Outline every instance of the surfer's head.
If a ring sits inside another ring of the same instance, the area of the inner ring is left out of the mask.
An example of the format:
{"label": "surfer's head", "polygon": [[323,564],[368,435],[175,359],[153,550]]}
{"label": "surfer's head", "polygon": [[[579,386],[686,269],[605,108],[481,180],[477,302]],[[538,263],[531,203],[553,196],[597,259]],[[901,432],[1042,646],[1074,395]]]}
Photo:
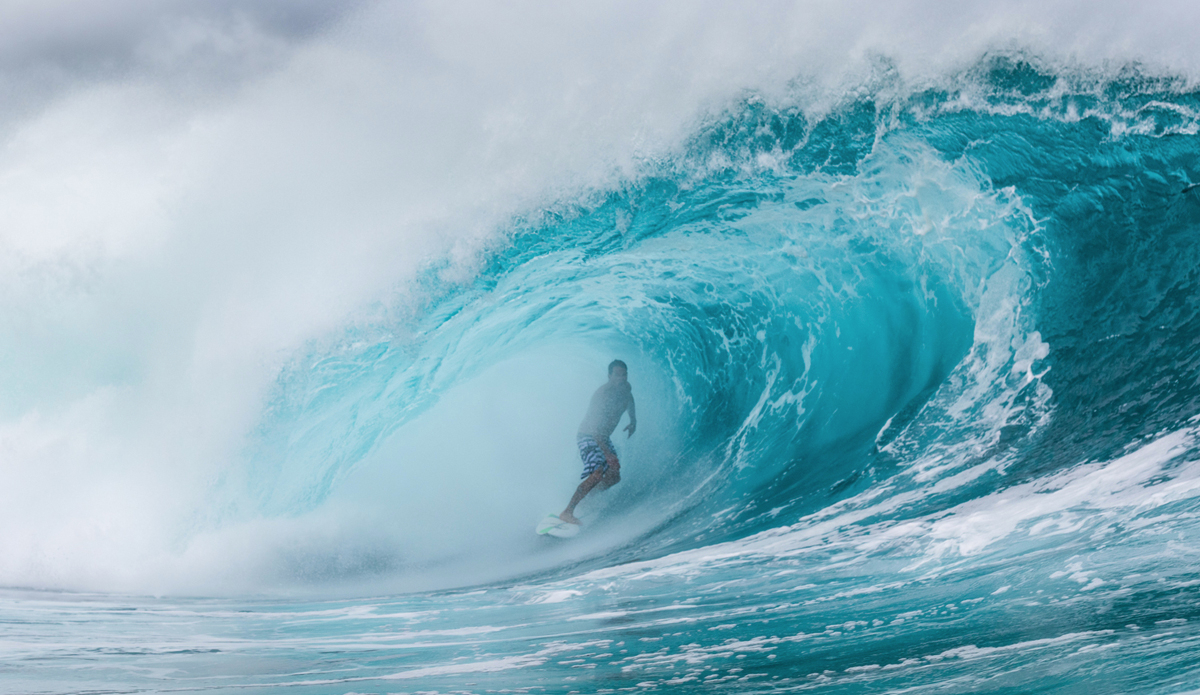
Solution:
{"label": "surfer's head", "polygon": [[613,360],[608,366],[608,373],[610,380],[625,381],[627,378],[627,366],[622,360]]}

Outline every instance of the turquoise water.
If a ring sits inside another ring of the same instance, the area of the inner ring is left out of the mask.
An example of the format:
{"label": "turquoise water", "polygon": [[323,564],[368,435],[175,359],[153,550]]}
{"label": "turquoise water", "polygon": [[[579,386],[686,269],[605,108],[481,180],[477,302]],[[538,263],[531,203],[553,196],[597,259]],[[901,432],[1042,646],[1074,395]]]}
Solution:
{"label": "turquoise water", "polygon": [[[214,481],[200,528],[239,548],[247,575],[209,599],[5,591],[2,669],[10,692],[796,692],[1180,692],[1200,687],[1197,544],[1200,534],[1200,145],[1200,94],[1137,70],[1066,73],[1019,54],[987,57],[933,88],[913,90],[880,79],[822,111],[799,97],[748,95],[697,127],[677,153],[647,162],[619,185],[553,201],[512,221],[469,274],[436,257],[420,273],[418,299],[402,313],[356,323],[298,351],[278,375],[238,471]],[[572,433],[610,358],[628,361],[640,417],[637,436],[618,439],[625,481],[581,506],[585,532],[566,543],[532,534],[537,518],[564,505],[579,475]]]}

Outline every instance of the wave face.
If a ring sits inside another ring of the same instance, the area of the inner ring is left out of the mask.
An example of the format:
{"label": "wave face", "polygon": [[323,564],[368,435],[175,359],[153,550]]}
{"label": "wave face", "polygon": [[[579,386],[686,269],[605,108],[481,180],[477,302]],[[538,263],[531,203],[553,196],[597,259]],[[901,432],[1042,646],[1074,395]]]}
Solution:
{"label": "wave face", "polygon": [[[1050,68],[1022,55],[999,55],[926,89],[902,88],[883,64],[870,85],[819,109],[801,97],[749,96],[697,128],[675,154],[648,161],[623,182],[527,212],[465,272],[449,258],[421,270],[418,298],[397,317],[360,323],[310,347],[281,373],[239,473],[213,488],[226,509],[209,517],[200,544],[243,543],[262,584],[317,594],[303,601],[144,602],[115,643],[159,634],[184,605],[198,629],[171,644],[213,664],[258,664],[246,685],[289,683],[303,693],[386,690],[600,692],[626,687],[669,692],[877,691],[936,687],[948,692],[1179,691],[1199,685],[1195,545],[1200,536],[1200,146],[1200,96],[1182,83],[1129,68],[1112,75]],[[536,518],[565,504],[578,476],[573,430],[611,358],[627,361],[640,415],[637,436],[618,439],[625,481],[582,504],[585,531],[574,543],[545,542],[530,532]],[[317,671],[264,673],[296,649],[320,655]],[[11,594],[7,605],[41,621],[39,604]],[[111,683],[153,680],[132,665]],[[228,687],[192,674],[172,686]],[[397,596],[385,599],[329,599],[342,592]]]}
{"label": "wave face", "polygon": [[[536,469],[544,479],[573,466],[570,439],[584,402],[613,356],[629,361],[643,415],[640,436],[629,441],[629,480],[597,514],[621,518],[653,506],[634,543],[618,537],[602,564],[729,540],[850,505],[879,511],[885,498],[888,519],[920,518],[1084,462],[1111,459],[1135,442],[1182,426],[1196,409],[1190,389],[1135,409],[1169,374],[1190,373],[1191,333],[1183,316],[1166,315],[1164,287],[1188,287],[1189,257],[1169,241],[1192,229],[1194,96],[1135,73],[1115,79],[1045,73],[1024,58],[988,58],[947,87],[896,97],[884,86],[819,115],[752,97],[695,133],[677,156],[648,164],[636,180],[528,215],[466,281],[436,263],[423,274],[424,302],[402,334],[390,325],[361,326],[285,371],[254,456],[248,486],[264,514],[294,514],[338,502],[341,482],[364,476],[399,510],[426,496],[414,470],[442,467],[488,482],[439,499],[441,514],[461,520],[452,555],[488,520],[473,510],[500,490],[515,497],[535,480],[492,481],[488,469]],[[1129,347],[1142,334],[1129,317],[1161,326],[1163,355]],[[1173,259],[1167,279],[1128,262],[1164,249]],[[520,543],[521,525],[487,542]],[[553,507],[543,486],[528,504]],[[437,431],[430,442],[410,443],[422,431]]]}

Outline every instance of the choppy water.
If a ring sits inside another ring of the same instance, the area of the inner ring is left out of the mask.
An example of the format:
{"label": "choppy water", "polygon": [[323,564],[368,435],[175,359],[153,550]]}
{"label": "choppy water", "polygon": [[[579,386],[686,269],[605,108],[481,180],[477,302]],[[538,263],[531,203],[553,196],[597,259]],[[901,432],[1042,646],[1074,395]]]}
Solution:
{"label": "choppy water", "polygon": [[[915,90],[879,77],[824,111],[796,98],[747,96],[696,128],[679,152],[647,162],[618,186],[559,200],[515,219],[470,272],[437,257],[420,272],[420,301],[402,315],[357,323],[299,351],[279,375],[237,472],[212,482],[210,506],[198,522],[213,554],[234,546],[261,583],[251,598],[148,598],[10,590],[2,595],[4,688],[11,692],[797,692],[1180,692],[1200,687],[1200,549],[1200,94],[1141,71],[1056,70],[1027,55],[988,56],[934,87]],[[537,518],[564,505],[578,475],[572,433],[611,358],[627,360],[640,414],[637,436],[619,440],[625,482],[584,503],[585,534],[567,544],[531,534]]]}

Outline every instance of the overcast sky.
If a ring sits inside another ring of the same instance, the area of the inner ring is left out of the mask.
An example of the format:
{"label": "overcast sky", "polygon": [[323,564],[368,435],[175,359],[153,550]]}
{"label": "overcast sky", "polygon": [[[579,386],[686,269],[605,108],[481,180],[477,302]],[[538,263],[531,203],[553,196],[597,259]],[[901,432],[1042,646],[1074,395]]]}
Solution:
{"label": "overcast sky", "polygon": [[[621,34],[661,41],[690,32],[696,42],[715,38],[697,17],[711,16],[713,25],[734,24],[722,39],[726,52],[746,49],[735,37],[738,32],[768,45],[782,37],[832,45],[849,54],[875,50],[895,57],[947,55],[984,46],[1023,45],[1080,56],[1091,61],[1142,59],[1187,70],[1198,65],[1192,29],[1200,20],[1200,3],[1163,1],[967,2],[928,0],[921,2],[777,2],[661,2],[646,9],[633,2],[512,2],[501,7],[474,1],[254,0],[0,0],[0,90],[5,98],[0,123],[70,86],[96,79],[172,80],[175,88],[192,96],[237,85],[249,76],[277,67],[295,46],[333,28],[349,16],[373,9],[383,21],[382,32],[397,18],[421,31],[453,20],[472,32],[493,30],[510,32],[509,48],[543,43],[538,31],[557,22],[563,33],[580,39],[574,47],[586,51],[588,22],[596,26],[592,38],[611,41],[611,50],[622,50]],[[655,37],[641,26],[648,17],[660,30]],[[794,47],[779,52],[781,59],[796,55]],[[499,25],[486,26],[495,17],[503,18]],[[754,21],[755,14],[765,20],[765,28]]]}
{"label": "overcast sky", "polygon": [[0,111],[0,126],[31,112],[64,91],[93,82],[130,79],[168,81],[182,98],[204,98],[242,83],[245,79],[278,66],[288,55],[291,48],[330,27],[363,4],[362,0],[258,0],[250,3],[219,0],[0,0],[0,92],[5,106]]}

